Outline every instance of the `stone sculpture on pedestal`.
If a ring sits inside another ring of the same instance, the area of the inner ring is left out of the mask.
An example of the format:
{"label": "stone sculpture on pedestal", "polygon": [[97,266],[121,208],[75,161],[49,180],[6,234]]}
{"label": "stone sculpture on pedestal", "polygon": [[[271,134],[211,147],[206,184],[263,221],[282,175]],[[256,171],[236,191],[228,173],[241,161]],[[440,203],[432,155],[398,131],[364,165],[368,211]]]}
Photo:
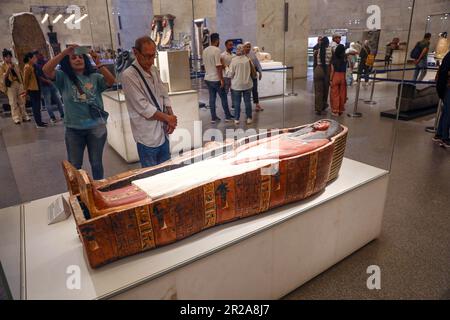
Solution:
{"label": "stone sculpture on pedestal", "polygon": [[273,61],[271,55],[268,53],[260,51],[262,50],[258,47],[254,47],[253,50],[255,53],[258,60],[262,62],[269,62]]}

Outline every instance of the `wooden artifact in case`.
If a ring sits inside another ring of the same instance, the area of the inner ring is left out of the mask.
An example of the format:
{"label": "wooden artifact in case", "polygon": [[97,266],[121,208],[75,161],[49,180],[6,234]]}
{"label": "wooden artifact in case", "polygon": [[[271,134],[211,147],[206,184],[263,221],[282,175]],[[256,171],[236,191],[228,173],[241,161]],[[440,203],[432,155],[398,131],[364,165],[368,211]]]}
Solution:
{"label": "wooden artifact in case", "polygon": [[63,167],[70,194],[70,205],[87,258],[91,267],[95,268],[125,257],[178,241],[213,226],[259,214],[280,206],[307,198],[322,191],[328,182],[336,178],[342,164],[348,129],[332,120],[322,120],[313,124],[295,128],[273,131],[221,145],[217,143],[174,159],[156,167],[134,170],[100,181],[93,181],[84,170],[77,170],[64,160]]}

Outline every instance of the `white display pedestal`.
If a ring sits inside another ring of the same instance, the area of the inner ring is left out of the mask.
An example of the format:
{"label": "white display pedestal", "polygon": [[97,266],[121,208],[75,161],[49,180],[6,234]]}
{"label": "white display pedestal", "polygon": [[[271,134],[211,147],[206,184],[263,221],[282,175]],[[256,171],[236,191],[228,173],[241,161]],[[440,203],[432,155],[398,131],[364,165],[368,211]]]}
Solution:
{"label": "white display pedestal", "polygon": [[[202,126],[200,120],[198,101],[198,93],[193,90],[181,92],[169,93],[170,98],[172,102],[172,108],[174,113],[178,118],[178,126],[174,133],[170,136],[171,153],[176,154],[182,150],[187,152],[193,148],[198,148],[202,147]],[[108,133],[107,143],[128,163],[131,163],[139,161],[136,144],[133,137],[128,111],[125,100],[125,96],[115,91],[103,92],[104,109],[110,114],[107,125]]]}
{"label": "white display pedestal", "polygon": [[[263,70],[262,76],[262,80],[258,82],[258,92],[260,98],[264,98],[277,96],[284,95],[286,88],[287,74],[287,70],[270,71],[272,69],[285,68],[282,62],[262,62],[261,65]],[[268,69],[269,71],[263,71]]]}
{"label": "white display pedestal", "polygon": [[21,272],[21,232],[20,234],[21,226],[21,213],[24,206],[14,206],[16,207],[5,208],[0,210],[0,260],[2,264],[3,270],[6,276],[10,291],[14,300],[19,300],[21,297]]}
{"label": "white display pedestal", "polygon": [[178,51],[158,51],[158,66],[160,73],[161,78],[164,83],[168,83],[170,92],[174,92],[187,91],[191,89],[192,85],[190,77],[189,56],[189,52],[186,50],[182,50]]}
{"label": "white display pedestal", "polygon": [[406,54],[406,50],[394,50],[392,53],[392,65],[403,65],[405,60]]}
{"label": "white display pedestal", "polygon": [[[87,265],[73,218],[54,225],[46,225],[46,208],[57,196],[35,201],[21,206],[25,221],[22,229],[25,233],[25,258],[22,262],[25,277],[24,297],[31,299],[246,299],[279,299],[378,237],[380,233],[388,182],[387,172],[349,159],[344,159],[339,178],[327,186],[324,192],[311,198],[273,210],[264,214],[215,227],[168,246],[126,258],[94,270]],[[80,289],[68,289],[66,284],[71,278],[74,269],[79,268]],[[0,241],[0,259],[12,249]],[[0,223],[0,235],[11,227]],[[10,209],[2,209],[0,216],[12,214]],[[11,281],[16,281],[14,274]]]}

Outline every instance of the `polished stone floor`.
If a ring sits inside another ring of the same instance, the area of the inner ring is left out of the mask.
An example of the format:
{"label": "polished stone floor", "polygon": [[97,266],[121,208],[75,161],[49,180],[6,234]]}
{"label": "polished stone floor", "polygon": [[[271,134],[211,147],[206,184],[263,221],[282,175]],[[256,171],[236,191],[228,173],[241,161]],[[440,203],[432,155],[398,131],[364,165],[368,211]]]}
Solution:
{"label": "polished stone floor", "polygon": [[[370,87],[362,87],[358,110],[364,114],[362,118],[351,118],[344,116],[338,119],[350,129],[346,157],[391,171],[390,183],[384,217],[383,230],[380,238],[374,241],[285,297],[291,299],[450,299],[450,151],[441,148],[431,141],[431,135],[423,130],[434,123],[433,115],[408,122],[396,122],[390,119],[380,117],[379,112],[394,108],[397,88],[394,83],[377,83],[374,96],[375,106],[364,103],[370,96]],[[18,126],[13,124],[10,118],[1,117],[0,122],[0,208],[45,197],[66,191],[65,181],[59,164],[65,158],[64,131],[61,123],[43,130],[37,130],[31,122]],[[312,82],[310,78],[295,81],[295,92],[299,95],[265,99],[261,102],[266,111],[254,114],[254,123],[248,127],[242,123],[240,128],[280,128],[305,124],[331,115],[321,117],[314,115]],[[106,177],[128,169],[137,168],[138,164],[127,165],[114,150],[107,146],[104,153],[104,162]],[[381,291],[371,291],[366,288],[367,268],[371,265],[378,265],[381,269]],[[209,122],[209,110],[201,108],[200,113],[204,130],[213,127],[223,131],[234,128],[233,124],[218,123],[212,126]],[[353,110],[355,99],[355,87],[349,89],[348,112]],[[200,91],[200,100],[207,103],[207,93],[201,83],[193,83]],[[85,168],[90,171],[86,155]],[[223,119],[223,114],[219,109],[218,114]]]}

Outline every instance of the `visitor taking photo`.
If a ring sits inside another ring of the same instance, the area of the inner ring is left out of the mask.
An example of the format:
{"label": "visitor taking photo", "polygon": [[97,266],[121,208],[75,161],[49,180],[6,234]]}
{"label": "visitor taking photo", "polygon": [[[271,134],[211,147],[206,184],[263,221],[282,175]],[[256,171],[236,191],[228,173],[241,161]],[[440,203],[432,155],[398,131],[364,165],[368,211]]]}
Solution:
{"label": "visitor taking photo", "polygon": [[[65,127],[65,140],[68,158],[69,162],[77,169],[81,169],[85,150],[87,147],[94,180],[100,180],[104,178],[104,174],[102,158],[104,146],[106,142],[107,134],[106,124],[107,116],[103,109],[102,92],[115,83],[115,78],[101,62],[98,56],[94,51],[89,52],[99,73],[93,67],[89,58],[81,46],[72,45],[43,65],[43,71],[46,77],[54,80],[55,85],[59,90],[63,98],[65,109],[64,123]],[[55,69],[60,63],[60,70]]]}

